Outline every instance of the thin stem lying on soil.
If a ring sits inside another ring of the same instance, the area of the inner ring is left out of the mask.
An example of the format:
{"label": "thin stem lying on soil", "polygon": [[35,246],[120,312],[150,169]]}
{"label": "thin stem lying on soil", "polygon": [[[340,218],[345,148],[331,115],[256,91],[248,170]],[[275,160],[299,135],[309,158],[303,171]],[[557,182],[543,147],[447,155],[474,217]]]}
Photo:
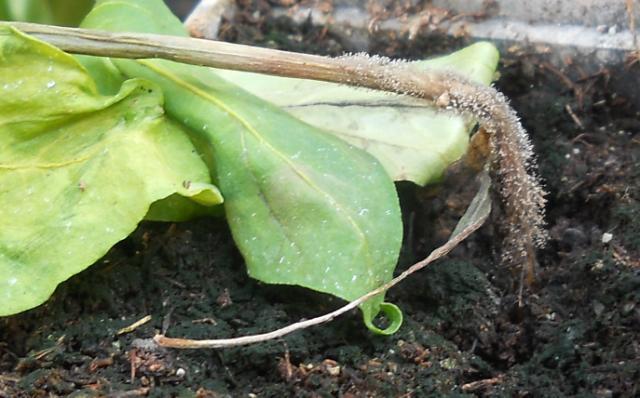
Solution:
{"label": "thin stem lying on soil", "polygon": [[402,61],[394,61],[387,58],[359,54],[333,58],[268,49],[208,40],[158,35],[130,33],[118,33],[23,23],[0,22],[0,26],[11,26],[69,52],[88,55],[127,58],[161,58],[185,63],[281,76],[325,81],[391,92],[421,98],[441,109],[461,114],[471,114],[490,135],[494,173],[499,181],[499,190],[506,213],[507,236],[504,256],[507,261],[520,265],[528,271],[528,282],[534,281],[535,247],[543,244],[546,239],[544,227],[544,191],[538,180],[531,144],[515,113],[503,95],[493,88],[480,85],[454,73],[432,70],[419,70]]}
{"label": "thin stem lying on soil", "polygon": [[183,349],[220,348],[226,348],[263,342],[279,338],[299,330],[329,322],[339,316],[356,308],[366,301],[398,284],[412,274],[424,268],[431,263],[447,254],[470,235],[483,225],[490,212],[490,197],[489,192],[490,178],[484,172],[480,176],[480,186],[477,194],[466,212],[463,220],[447,242],[430,253],[428,257],[416,263],[386,284],[331,312],[318,317],[298,322],[270,332],[227,339],[199,340],[176,338],[170,338],[163,335],[154,336],[154,340],[159,346]]}

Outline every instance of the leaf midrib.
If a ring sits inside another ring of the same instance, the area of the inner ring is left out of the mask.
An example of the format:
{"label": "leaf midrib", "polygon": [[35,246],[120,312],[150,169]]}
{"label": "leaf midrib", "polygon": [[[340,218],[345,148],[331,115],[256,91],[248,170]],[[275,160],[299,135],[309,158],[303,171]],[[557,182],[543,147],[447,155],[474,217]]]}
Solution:
{"label": "leaf midrib", "polygon": [[158,66],[151,60],[140,60],[135,62],[137,62],[196,95],[214,104],[224,111],[238,122],[267,148],[273,152],[278,158],[286,164],[309,186],[316,191],[330,200],[331,204],[335,205],[338,210],[345,214],[354,231],[360,236],[366,258],[365,264],[373,270],[374,266],[369,249],[370,244],[366,235],[352,217],[334,197],[316,185],[300,170],[296,166],[291,160],[271,145],[250,122],[241,117],[237,112],[225,104],[224,102],[212,95],[187,82],[183,79],[169,71]]}

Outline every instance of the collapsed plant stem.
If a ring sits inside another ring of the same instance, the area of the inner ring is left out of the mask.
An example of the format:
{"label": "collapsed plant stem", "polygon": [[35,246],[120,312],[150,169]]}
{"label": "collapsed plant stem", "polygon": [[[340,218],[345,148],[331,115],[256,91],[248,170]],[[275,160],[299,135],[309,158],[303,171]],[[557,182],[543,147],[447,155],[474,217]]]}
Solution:
{"label": "collapsed plant stem", "polygon": [[421,98],[441,109],[455,113],[472,115],[490,135],[493,170],[499,181],[499,191],[506,214],[507,236],[504,257],[508,262],[521,265],[529,283],[534,280],[535,248],[545,243],[544,216],[545,193],[538,180],[531,144],[515,113],[503,95],[493,88],[474,83],[463,77],[449,72],[430,70],[419,70],[402,61],[393,61],[387,58],[359,54],[333,58],[268,49],[208,40],[148,34],[118,33],[23,23],[0,22],[0,26],[11,26],[71,53],[122,58],[160,58],[191,64],[287,77],[326,81],[384,91]]}

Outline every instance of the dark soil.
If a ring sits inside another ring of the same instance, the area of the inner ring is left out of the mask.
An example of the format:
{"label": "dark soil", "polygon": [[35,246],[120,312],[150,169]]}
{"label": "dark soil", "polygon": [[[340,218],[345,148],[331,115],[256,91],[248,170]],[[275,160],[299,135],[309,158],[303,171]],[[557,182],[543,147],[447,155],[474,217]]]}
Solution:
{"label": "dark soil", "polygon": [[[0,320],[0,397],[112,396],[247,397],[311,397],[538,396],[631,397],[640,394],[640,191],[640,115],[627,98],[609,89],[610,72],[605,69],[594,75],[582,75],[577,65],[554,69],[532,50],[503,53],[499,88],[510,98],[535,143],[541,174],[549,191],[548,218],[551,241],[541,253],[537,285],[524,292],[522,305],[518,305],[519,271],[500,266],[499,215],[445,259],[414,276],[388,293],[388,300],[402,307],[406,321],[400,331],[389,338],[369,334],[356,312],[319,327],[308,329],[277,341],[235,349],[192,351],[149,351],[143,341],[161,330],[172,336],[203,338],[237,336],[266,331],[340,307],[341,301],[301,289],[263,285],[248,278],[224,221],[209,219],[175,225],[144,223],[132,236],[116,246],[102,261],[61,285],[49,301],[35,310]],[[407,224],[400,272],[444,240],[465,207],[455,189],[439,187],[418,188],[403,183],[400,188]],[[238,21],[226,29],[227,40],[338,55],[345,46],[322,27],[296,26],[285,19],[271,19],[267,2],[246,3]],[[411,42],[380,33],[369,51],[392,56],[423,58],[443,49],[424,45],[441,39],[423,36]],[[118,335],[117,331],[150,314],[153,319],[132,332]],[[581,128],[567,111],[568,105],[585,128]],[[447,42],[449,51],[463,44]],[[613,239],[603,244],[607,232]]]}

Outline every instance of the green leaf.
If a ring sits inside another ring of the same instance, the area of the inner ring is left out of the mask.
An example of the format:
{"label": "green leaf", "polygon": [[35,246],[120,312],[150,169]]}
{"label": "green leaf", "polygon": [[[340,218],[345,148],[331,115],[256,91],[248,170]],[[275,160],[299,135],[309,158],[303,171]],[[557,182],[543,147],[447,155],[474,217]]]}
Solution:
{"label": "green leaf", "polygon": [[[225,197],[225,210],[235,241],[243,254],[251,276],[268,283],[299,285],[352,300],[390,280],[399,253],[402,231],[399,206],[393,183],[381,165],[370,155],[319,129],[302,122],[278,108],[221,79],[210,69],[156,60],[135,61],[114,59],[113,63],[128,76],[145,78],[156,82],[165,93],[167,112],[212,146],[216,180]],[[186,35],[180,23],[160,1],[108,1],[100,2],[83,23],[84,27],[109,30]],[[378,332],[371,322],[381,307],[382,295],[361,306],[367,325]],[[392,312],[390,330],[397,329],[401,318],[397,310]],[[385,310],[397,307],[384,305]]]}
{"label": "green leaf", "polygon": [[[206,216],[214,216],[218,217],[222,215],[222,210],[217,206],[207,206],[199,204],[190,198],[175,194],[155,202],[151,206],[144,220],[156,221],[173,222],[185,221],[199,217]],[[80,55],[73,56],[85,67],[96,83],[99,93],[106,95],[113,95],[118,92],[123,82],[127,80],[127,77],[121,73],[119,69],[113,64],[109,58]]]}
{"label": "green leaf", "polygon": [[11,20],[11,16],[9,7],[8,0],[0,0],[0,20]]}
{"label": "green leaf", "polygon": [[53,19],[52,18],[52,23],[56,25],[73,26],[77,26],[92,8],[94,4],[94,0],[46,0],[49,2]]}
{"label": "green leaf", "polygon": [[117,95],[105,97],[98,94],[94,82],[74,58],[50,46],[8,28],[0,28],[0,189],[0,315],[13,314],[33,307],[45,301],[59,283],[92,264],[117,242],[129,235],[144,216],[152,202],[176,193],[193,198],[209,205],[222,202],[219,193],[210,182],[208,171],[183,129],[163,116],[162,95],[157,85],[139,80],[126,81]]}
{"label": "green leaf", "polygon": [[[381,162],[394,180],[408,180],[423,185],[438,180],[449,165],[460,158],[467,150],[469,130],[473,124],[464,118],[436,112],[414,98],[319,81],[296,79],[226,70],[219,70],[219,75],[252,93],[285,109],[294,116],[315,126],[325,128],[342,139],[369,152]],[[425,61],[411,62],[412,67],[420,69],[433,69],[457,72],[477,82],[489,84],[494,77],[499,55],[497,49],[489,42],[479,42],[449,55]]]}
{"label": "green leaf", "polygon": [[2,10],[2,19],[8,20],[34,22],[41,23],[49,23],[53,21],[52,13],[49,2],[40,0],[0,0],[0,10]]}
{"label": "green leaf", "polygon": [[80,55],[73,55],[87,71],[95,83],[100,94],[107,95],[114,95],[120,90],[121,86],[127,79],[113,64],[109,58]]}
{"label": "green leaf", "polygon": [[76,26],[93,6],[93,0],[0,0],[0,19],[7,20],[30,22],[70,26]]}

